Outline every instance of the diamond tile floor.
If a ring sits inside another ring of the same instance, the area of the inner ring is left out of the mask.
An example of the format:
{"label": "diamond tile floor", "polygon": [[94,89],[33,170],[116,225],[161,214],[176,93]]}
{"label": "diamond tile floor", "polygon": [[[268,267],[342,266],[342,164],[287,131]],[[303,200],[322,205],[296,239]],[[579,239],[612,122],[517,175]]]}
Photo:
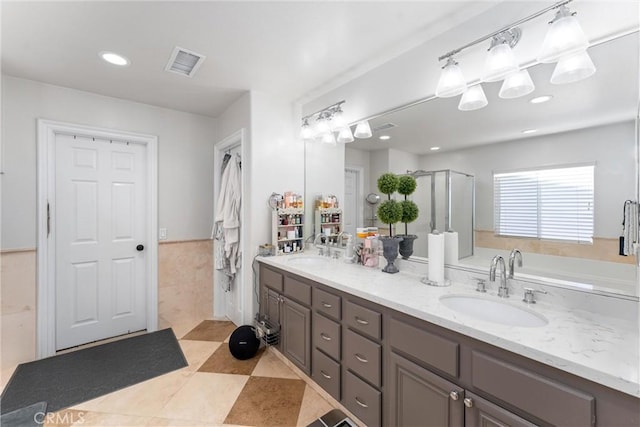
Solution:
{"label": "diamond tile floor", "polygon": [[49,415],[44,425],[49,427],[70,426],[210,426],[230,425],[239,426],[306,426],[334,407],[310,387],[276,356],[269,351],[261,350],[254,358],[244,361],[237,360],[230,355],[227,341],[235,326],[232,322],[204,320],[178,341],[190,365],[184,368]]}

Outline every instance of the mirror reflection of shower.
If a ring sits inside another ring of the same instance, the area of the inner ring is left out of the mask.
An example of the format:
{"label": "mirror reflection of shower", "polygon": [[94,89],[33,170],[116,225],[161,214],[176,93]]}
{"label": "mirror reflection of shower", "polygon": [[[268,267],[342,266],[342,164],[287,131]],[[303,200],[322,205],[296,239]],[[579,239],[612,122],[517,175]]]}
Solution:
{"label": "mirror reflection of shower", "polygon": [[428,257],[427,235],[434,230],[441,232],[450,231],[458,231],[459,241],[459,255],[461,259],[473,255],[474,239],[475,179],[473,175],[466,173],[448,169],[431,171],[419,170],[406,172],[417,180],[417,187],[412,199],[418,206],[420,214],[417,220],[409,225],[408,233],[418,235],[418,239],[414,245],[414,256]]}

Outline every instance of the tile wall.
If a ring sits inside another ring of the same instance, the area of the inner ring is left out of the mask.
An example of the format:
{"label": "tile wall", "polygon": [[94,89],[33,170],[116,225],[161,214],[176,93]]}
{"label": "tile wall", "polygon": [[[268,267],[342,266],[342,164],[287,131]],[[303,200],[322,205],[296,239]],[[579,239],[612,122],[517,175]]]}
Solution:
{"label": "tile wall", "polygon": [[[158,302],[159,328],[173,327],[178,336],[190,330],[196,322],[212,317],[213,297],[213,288],[212,284],[213,270],[212,240],[198,240],[196,241],[164,242],[159,245],[159,283]],[[36,250],[19,250],[0,253],[1,344],[0,365],[3,385],[7,381],[6,375],[19,363],[34,360],[36,352]]]}

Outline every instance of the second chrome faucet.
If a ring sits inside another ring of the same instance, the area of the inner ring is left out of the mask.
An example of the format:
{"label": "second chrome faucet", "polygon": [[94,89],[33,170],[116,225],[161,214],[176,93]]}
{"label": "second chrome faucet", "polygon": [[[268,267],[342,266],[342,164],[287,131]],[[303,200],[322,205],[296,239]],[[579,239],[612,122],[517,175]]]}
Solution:
{"label": "second chrome faucet", "polygon": [[502,256],[495,255],[492,260],[490,268],[489,277],[490,282],[495,282],[496,276],[496,269],[499,265],[500,269],[500,286],[498,289],[498,296],[504,298],[509,298],[509,290],[507,286],[507,277],[504,259]]}

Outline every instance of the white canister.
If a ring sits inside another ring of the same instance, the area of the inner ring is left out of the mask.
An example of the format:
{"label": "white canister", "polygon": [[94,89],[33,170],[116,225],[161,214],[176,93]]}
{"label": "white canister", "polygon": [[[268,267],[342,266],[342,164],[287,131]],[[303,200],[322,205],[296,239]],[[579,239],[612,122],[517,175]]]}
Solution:
{"label": "white canister", "polygon": [[296,231],[294,230],[288,230],[287,233],[287,238],[291,240],[296,238]]}

